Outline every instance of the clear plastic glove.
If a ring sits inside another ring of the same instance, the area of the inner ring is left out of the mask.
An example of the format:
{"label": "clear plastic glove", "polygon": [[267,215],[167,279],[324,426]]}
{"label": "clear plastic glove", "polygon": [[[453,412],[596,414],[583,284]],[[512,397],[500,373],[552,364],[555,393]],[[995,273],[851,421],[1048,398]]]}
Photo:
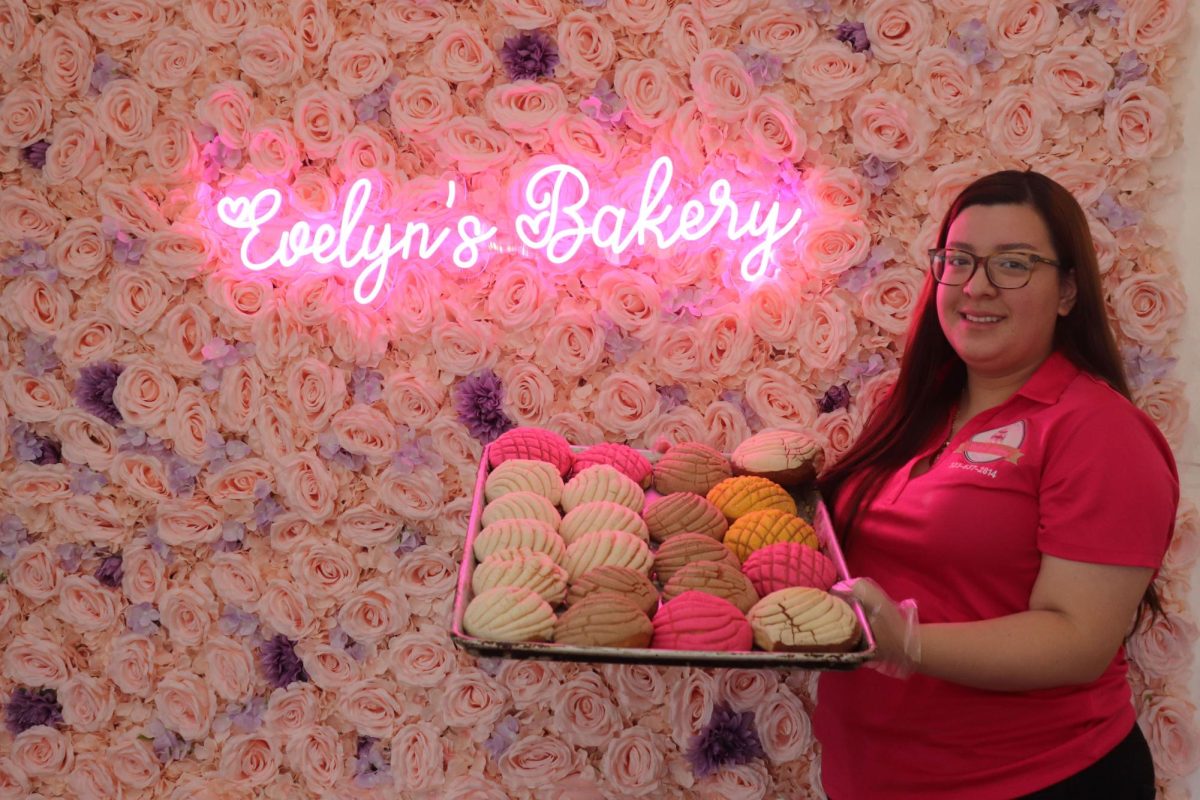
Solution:
{"label": "clear plastic glove", "polygon": [[913,673],[921,657],[917,604],[911,597],[896,604],[876,582],[866,578],[856,578],[839,582],[831,588],[831,593],[848,601],[856,600],[861,604],[876,641],[876,654],[874,660],[867,662],[868,666],[890,677],[906,678]]}

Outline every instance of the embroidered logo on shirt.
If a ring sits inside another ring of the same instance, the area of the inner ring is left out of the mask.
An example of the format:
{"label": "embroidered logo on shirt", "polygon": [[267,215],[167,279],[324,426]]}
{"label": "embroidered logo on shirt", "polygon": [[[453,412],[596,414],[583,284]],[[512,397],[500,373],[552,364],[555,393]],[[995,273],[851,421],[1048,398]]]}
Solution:
{"label": "embroidered logo on shirt", "polygon": [[957,448],[956,452],[962,453],[967,461],[977,464],[983,464],[1001,460],[1016,464],[1024,454],[1019,448],[1025,437],[1026,428],[1024,420],[976,434]]}

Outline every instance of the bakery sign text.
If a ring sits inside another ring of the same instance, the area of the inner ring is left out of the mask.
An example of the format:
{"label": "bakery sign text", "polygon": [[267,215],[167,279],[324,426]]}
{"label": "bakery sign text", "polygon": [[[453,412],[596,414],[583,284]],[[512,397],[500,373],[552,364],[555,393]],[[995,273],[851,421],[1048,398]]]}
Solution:
{"label": "bakery sign text", "polygon": [[471,269],[495,251],[537,253],[554,266],[589,257],[615,259],[636,248],[660,253],[683,243],[728,244],[732,252],[740,253],[740,277],[751,282],[773,273],[777,245],[800,224],[801,208],[785,211],[777,200],[766,201],[771,191],[736,193],[728,178],[715,178],[705,189],[687,198],[673,185],[674,165],[669,156],[660,156],[641,177],[613,181],[594,190],[582,171],[564,163],[551,163],[534,170],[513,197],[518,211],[505,231],[474,213],[457,213],[455,207],[465,190],[448,180],[441,208],[423,210],[394,225],[394,212],[384,213],[371,178],[357,178],[346,190],[333,211],[316,219],[284,204],[284,194],[278,187],[221,197],[215,207],[219,222],[236,232],[240,264],[249,270],[294,269],[345,270],[354,275],[353,296],[358,303],[372,303],[387,287],[389,266],[395,263],[447,263],[458,269]]}

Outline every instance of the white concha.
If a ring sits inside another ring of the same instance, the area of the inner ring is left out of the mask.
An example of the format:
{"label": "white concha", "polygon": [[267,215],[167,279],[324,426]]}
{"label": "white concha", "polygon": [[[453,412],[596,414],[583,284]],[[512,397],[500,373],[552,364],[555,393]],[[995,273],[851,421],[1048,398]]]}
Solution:
{"label": "white concha", "polygon": [[471,636],[482,639],[514,642],[551,640],[556,619],[553,609],[532,589],[514,586],[498,586],[475,596],[468,605],[464,614],[463,625],[465,632]]}
{"label": "white concha", "polygon": [[563,509],[568,512],[585,503],[600,501],[616,502],[640,514],[645,504],[645,492],[633,479],[606,463],[585,468],[568,481],[564,488],[562,503]]}
{"label": "white concha", "polygon": [[544,461],[529,459],[510,459],[502,463],[491,471],[485,483],[485,499],[490,502],[510,492],[530,491],[545,497],[556,507],[561,501],[564,483],[557,466]]}
{"label": "white concha", "polygon": [[762,476],[786,485],[812,481],[824,465],[824,450],[820,443],[809,434],[793,430],[775,428],[763,430],[745,440],[735,448],[730,458],[735,474]]}
{"label": "white concha", "polygon": [[752,626],[755,643],[766,651],[844,651],[852,649],[858,642],[860,632],[856,616],[851,606],[841,599],[819,589],[808,587],[790,587],[773,592],[760,599],[746,615]]}
{"label": "white concha", "polygon": [[606,565],[622,566],[633,569],[647,576],[653,563],[653,556],[647,544],[637,537],[623,531],[610,530],[587,533],[568,546],[564,564],[572,581],[595,568]]}
{"label": "white concha", "polygon": [[626,506],[611,501],[593,501],[576,506],[564,516],[558,530],[567,546],[586,533],[601,530],[622,530],[632,534],[645,541],[649,542],[649,530],[645,521],[640,514]]}
{"label": "white concha", "polygon": [[482,561],[495,552],[507,548],[525,548],[546,553],[556,563],[561,563],[565,555],[566,543],[553,527],[547,523],[536,519],[504,519],[494,522],[481,530],[474,540],[473,552],[477,561]]}
{"label": "white concha", "polygon": [[517,491],[505,494],[490,502],[484,508],[481,520],[482,525],[486,527],[501,519],[537,519],[550,525],[557,531],[561,520],[561,516],[554,504],[542,495],[528,491]]}
{"label": "white concha", "polygon": [[504,556],[498,554],[486,559],[476,567],[472,576],[472,589],[477,595],[497,586],[519,586],[531,589],[552,606],[557,606],[565,599],[567,591],[567,571],[559,566],[546,554],[534,551],[517,549],[500,551]]}

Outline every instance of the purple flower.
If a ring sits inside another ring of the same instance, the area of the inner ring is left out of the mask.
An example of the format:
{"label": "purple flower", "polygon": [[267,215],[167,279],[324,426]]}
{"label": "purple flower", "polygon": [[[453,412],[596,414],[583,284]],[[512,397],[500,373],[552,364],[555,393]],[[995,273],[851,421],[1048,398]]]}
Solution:
{"label": "purple flower", "polygon": [[261,727],[267,703],[260,697],[253,697],[243,705],[231,705],[227,713],[233,727],[242,733],[250,733]]}
{"label": "purple flower", "polygon": [[335,647],[344,651],[357,661],[362,661],[366,659],[368,655],[368,650],[365,644],[357,642],[353,639],[339,626],[335,626],[330,633],[330,644]]}
{"label": "purple flower", "polygon": [[269,494],[261,499],[254,505],[254,516],[255,530],[259,532],[264,532],[268,529],[275,518],[284,510],[282,505],[278,502],[274,496]]}
{"label": "purple flower", "polygon": [[62,711],[55,689],[31,689],[19,687],[13,692],[5,709],[6,726],[11,734],[16,735],[35,726],[42,725],[57,727],[63,723]]}
{"label": "purple flower", "polygon": [[870,50],[870,42],[865,29],[865,25],[861,22],[846,21],[839,24],[836,30],[836,39],[849,45],[854,53],[858,53]]}
{"label": "purple flower", "polygon": [[455,391],[455,406],[459,419],[468,429],[473,436],[486,445],[506,431],[514,427],[515,423],[503,411],[503,387],[499,377],[489,369],[474,374],[460,381]]}
{"label": "purple flower", "polygon": [[116,221],[107,217],[102,221],[101,230],[113,243],[112,255],[116,262],[128,266],[138,266],[140,262],[146,246],[145,242],[120,229]]}
{"label": "purple flower", "polygon": [[760,48],[749,45],[740,45],[734,49],[735,54],[739,57],[757,86],[763,86],[773,84],[781,78],[782,72],[782,62],[780,58]]}
{"label": "purple flower", "polygon": [[233,552],[241,549],[246,532],[246,528],[244,524],[235,520],[225,520],[223,523],[221,536],[213,545],[214,550],[221,552]]}
{"label": "purple flower", "polygon": [[201,178],[204,182],[211,183],[219,180],[223,172],[235,169],[242,162],[242,149],[227,146],[219,135],[204,144],[201,150],[201,161],[202,167]]}
{"label": "purple flower", "polygon": [[723,703],[714,708],[710,720],[704,728],[689,744],[686,755],[697,777],[704,777],[713,774],[726,764],[744,764],[765,755],[754,724],[754,713],[750,711],[737,713]]}
{"label": "purple flower", "polygon": [[873,155],[870,155],[860,163],[860,171],[866,179],[873,193],[878,194],[882,193],[898,175],[899,171],[897,163],[884,161]]}
{"label": "purple flower", "polygon": [[851,399],[848,384],[841,384],[830,387],[823,396],[817,403],[818,409],[820,413],[829,413],[840,408],[848,408]]}
{"label": "purple flower", "polygon": [[580,102],[580,109],[583,113],[599,122],[612,125],[618,122],[623,114],[626,106],[625,100],[618,95],[606,78],[600,78],[593,91],[592,95]]}
{"label": "purple flower", "polygon": [[73,573],[78,570],[83,557],[82,549],[79,545],[72,543],[66,543],[59,545],[56,549],[56,553],[59,558],[60,564],[65,571]]}
{"label": "purple flower", "polygon": [[746,401],[743,393],[733,390],[725,390],[719,395],[719,399],[737,407],[743,415],[749,428],[753,431],[761,429],[763,423],[760,417]]}
{"label": "purple flower", "polygon": [[385,757],[380,741],[373,737],[360,736],[357,741],[354,782],[357,787],[366,789],[375,788],[385,785],[391,780],[388,761]]}
{"label": "purple flower", "polygon": [[263,643],[260,650],[260,662],[268,682],[275,688],[285,688],[293,682],[307,682],[309,678],[300,659],[295,652],[295,644],[284,635],[278,634]]}
{"label": "purple flower", "polygon": [[657,391],[660,397],[660,407],[663,412],[668,412],[675,408],[686,404],[687,400],[687,393],[685,388],[679,384],[674,384],[670,385],[657,387]]}
{"label": "purple flower", "polygon": [[113,554],[104,558],[94,576],[101,584],[110,588],[117,588],[121,586],[123,575],[123,560],[121,554]]}
{"label": "purple flower", "polygon": [[517,717],[511,714],[506,716],[495,724],[491,734],[483,743],[488,752],[494,761],[498,761],[501,756],[506,752],[516,739],[519,731],[519,721]]}
{"label": "purple flower", "polygon": [[877,353],[873,353],[867,359],[848,363],[839,375],[843,380],[847,381],[874,376],[882,372],[886,366],[883,357]]}
{"label": "purple flower", "polygon": [[791,0],[791,4],[799,10],[810,12],[814,14],[823,14],[831,12],[831,5],[829,0]]}
{"label": "purple flower", "polygon": [[127,627],[131,632],[141,635],[149,636],[157,631],[160,618],[157,608],[149,603],[139,603],[128,606],[125,613]]}
{"label": "purple flower", "polygon": [[383,376],[379,371],[355,366],[351,373],[351,392],[356,403],[371,404],[376,402],[382,398],[383,391]]}
{"label": "purple flower", "polygon": [[533,30],[520,33],[507,39],[500,51],[501,59],[509,75],[512,80],[532,80],[549,76],[560,60],[556,44],[550,36],[539,30]]}
{"label": "purple flower", "polygon": [[1003,57],[990,46],[987,30],[982,20],[973,18],[961,23],[947,41],[948,48],[962,55],[968,64],[979,65],[985,70],[993,71],[1003,64]]}
{"label": "purple flower", "polygon": [[46,160],[46,154],[50,143],[45,140],[40,140],[22,149],[22,158],[33,167],[37,169],[41,169],[45,166]]}
{"label": "purple flower", "polygon": [[173,456],[167,460],[167,477],[170,490],[177,495],[188,495],[194,490],[197,478],[201,470],[199,466],[190,463],[181,458]]}
{"label": "purple flower", "polygon": [[54,339],[43,339],[33,336],[27,336],[23,338],[24,361],[24,367],[33,377],[38,377],[58,367],[60,362],[53,346]]}
{"label": "purple flower", "polygon": [[11,425],[10,432],[13,452],[17,460],[40,465],[61,464],[61,445],[55,440],[39,435],[22,422],[17,422]]}
{"label": "purple flower", "polygon": [[1142,220],[1142,214],[1138,209],[1122,205],[1117,201],[1115,193],[1111,190],[1105,190],[1098,199],[1094,208],[1095,215],[1100,220],[1111,230],[1118,230],[1136,225]]}
{"label": "purple flower", "polygon": [[23,240],[22,245],[22,252],[5,258],[0,264],[0,273],[7,277],[16,277],[31,272],[37,273],[48,282],[56,281],[59,273],[49,262],[48,255],[42,246],[31,240]]}
{"label": "purple flower", "polygon": [[12,559],[21,548],[29,541],[28,532],[20,518],[11,513],[0,517],[0,556],[6,559]]}
{"label": "purple flower", "polygon": [[223,635],[230,636],[247,637],[251,636],[256,632],[259,622],[255,614],[242,611],[231,604],[227,604],[224,611],[218,621],[218,628]]}
{"label": "purple flower", "polygon": [[355,111],[356,117],[360,123],[375,122],[380,112],[388,107],[392,90],[398,82],[398,77],[393,75],[388,78],[376,89],[360,98],[355,105]]}
{"label": "purple flower", "polygon": [[643,344],[640,340],[627,333],[612,323],[605,321],[604,326],[605,332],[604,345],[605,349],[610,355],[615,364],[623,364],[641,349]]}
{"label": "purple flower", "polygon": [[607,0],[579,0],[578,4],[582,7],[589,8],[597,8],[603,6]]}
{"label": "purple flower", "polygon": [[395,553],[399,557],[408,554],[425,545],[426,541],[426,537],[424,533],[418,530],[403,528]]}
{"label": "purple flower", "polygon": [[436,473],[440,473],[445,467],[445,462],[441,455],[435,449],[432,436],[428,434],[413,435],[407,428],[402,427],[400,436],[402,443],[393,455],[391,463],[392,468],[401,474],[408,474],[418,466],[426,466]]}
{"label": "purple flower", "polygon": [[365,455],[352,453],[342,448],[339,443],[336,433],[331,430],[327,430],[318,435],[318,452],[322,457],[351,471],[358,472],[364,468],[366,460]]}
{"label": "purple flower", "polygon": [[100,53],[95,60],[90,80],[90,89],[96,93],[100,93],[108,83],[122,75],[121,71],[122,65],[104,53]]}
{"label": "purple flower", "polygon": [[1175,366],[1177,359],[1163,356],[1144,346],[1127,346],[1121,349],[1126,373],[1133,388],[1138,389],[1142,388],[1154,381],[1164,378]]}
{"label": "purple flower", "polygon": [[495,657],[481,657],[476,660],[476,666],[483,672],[493,678],[497,676],[504,663],[503,659]]}
{"label": "purple flower", "polygon": [[1090,13],[1095,13],[1098,18],[1108,20],[1114,24],[1123,17],[1124,11],[1117,0],[1077,0],[1066,5],[1068,13],[1080,19]]}
{"label": "purple flower", "polygon": [[1114,87],[1119,90],[1129,83],[1144,78],[1149,70],[1148,65],[1141,61],[1136,51],[1130,50],[1123,53],[1115,68]]}
{"label": "purple flower", "polygon": [[106,361],[85,365],[80,371],[73,394],[78,406],[114,426],[122,424],[123,418],[113,401],[113,394],[118,378],[124,369],[123,365]]}
{"label": "purple flower", "polygon": [[188,753],[190,747],[179,734],[167,729],[160,720],[154,719],[150,724],[147,735],[141,738],[151,739],[154,752],[161,763],[165,764],[172,760],[182,760]]}

